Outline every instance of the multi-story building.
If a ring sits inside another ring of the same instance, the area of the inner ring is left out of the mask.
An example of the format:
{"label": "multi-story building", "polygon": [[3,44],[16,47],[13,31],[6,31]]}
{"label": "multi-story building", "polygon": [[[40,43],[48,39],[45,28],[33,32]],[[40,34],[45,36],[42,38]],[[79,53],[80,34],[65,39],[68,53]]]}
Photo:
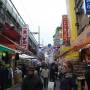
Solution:
{"label": "multi-story building", "polygon": [[80,34],[84,29],[85,26],[90,23],[90,19],[86,13],[85,15],[85,6],[84,8],[85,4],[85,1],[87,0],[75,0],[75,7],[76,17],[77,23],[76,21],[77,30],[77,34],[80,35]]}
{"label": "multi-story building", "polygon": [[[16,48],[15,44],[16,45],[18,44],[20,45],[21,34],[20,34],[24,25],[26,25],[26,24],[15,7],[11,1],[12,0],[0,0],[0,44],[2,44],[9,47],[17,49]],[[28,45],[30,47],[27,49],[33,53],[36,53],[37,49],[37,46],[38,44],[36,40],[31,32],[27,33],[29,34],[29,40],[28,38],[29,42]]]}
{"label": "multi-story building", "polygon": [[[84,30],[85,32],[85,29],[86,25],[90,24],[90,0],[75,0],[75,7],[76,17],[77,23],[76,21],[77,31],[78,37]],[[90,56],[90,51],[89,47],[90,49],[89,45],[88,48],[81,48],[80,51],[80,57],[81,55],[80,59],[83,60],[84,58],[84,60],[88,58],[89,60]],[[83,39],[84,39],[84,38],[83,37]]]}
{"label": "multi-story building", "polygon": [[[68,28],[65,29],[66,30],[67,29],[67,31],[68,33],[67,33],[64,31],[66,35],[65,35],[65,38],[68,38],[69,37],[69,45],[67,46],[66,45],[63,45],[62,50],[60,50],[62,53],[61,54],[61,56],[68,59],[73,60],[73,59],[78,59],[79,58],[79,53],[78,52],[74,52],[72,54],[66,54],[65,52],[69,51],[69,50],[72,50],[70,48],[72,48],[73,43],[76,39],[77,38],[76,13],[75,13],[75,0],[66,0],[67,3],[66,4],[67,4],[67,17],[68,17],[68,25],[66,21],[65,22],[67,25]],[[64,26],[64,29],[66,27],[66,25]],[[66,41],[66,39],[63,40]],[[67,35],[68,37],[66,37]],[[64,25],[64,24],[63,25]],[[69,34],[69,35],[68,35]],[[62,54],[63,53],[63,54]],[[64,54],[65,53],[65,54]],[[66,54],[66,55],[65,55]]]}

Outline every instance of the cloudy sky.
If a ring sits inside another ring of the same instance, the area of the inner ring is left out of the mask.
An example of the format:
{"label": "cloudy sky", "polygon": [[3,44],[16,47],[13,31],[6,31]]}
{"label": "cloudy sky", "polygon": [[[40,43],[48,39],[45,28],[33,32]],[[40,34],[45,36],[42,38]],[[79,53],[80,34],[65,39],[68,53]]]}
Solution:
{"label": "cloudy sky", "polygon": [[[41,44],[47,45],[49,43],[53,44],[53,36],[55,32],[56,27],[59,26],[60,26],[61,22],[62,15],[65,14],[66,14],[66,3],[65,1],[67,0],[12,0],[12,1],[20,14],[26,23],[27,24],[28,24],[31,31],[32,32],[37,32],[38,30],[38,26],[40,26],[40,40]],[[36,37],[37,41],[38,39],[37,40],[38,35],[33,35]]]}

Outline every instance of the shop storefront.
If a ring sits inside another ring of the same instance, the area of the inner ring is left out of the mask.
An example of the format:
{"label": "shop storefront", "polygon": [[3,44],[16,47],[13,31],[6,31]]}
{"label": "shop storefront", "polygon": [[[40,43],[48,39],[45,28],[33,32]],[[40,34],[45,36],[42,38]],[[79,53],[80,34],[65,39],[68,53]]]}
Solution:
{"label": "shop storefront", "polygon": [[4,61],[5,63],[9,64],[10,60],[8,59],[13,58],[9,56],[11,56],[16,53],[15,52],[13,49],[12,49],[0,44],[0,61]]}
{"label": "shop storefront", "polygon": [[60,55],[61,57],[66,56],[69,54],[72,54],[72,52],[78,52],[76,51],[81,52],[83,49],[84,54],[86,58],[84,60],[88,61],[86,60],[88,60],[86,55],[87,53],[87,48],[86,50],[88,44],[89,46],[90,43],[90,25],[87,25],[82,33],[78,36],[76,40],[74,41],[73,42],[70,49],[66,50],[65,52]]}
{"label": "shop storefront", "polygon": [[[0,66],[3,66],[3,68],[6,68],[4,69],[10,72],[9,74],[11,75],[10,79],[12,80],[9,80],[11,82],[8,86],[9,81],[7,84],[6,85],[5,89],[6,88],[11,87],[13,83],[14,85],[15,83],[15,75],[14,71],[15,73],[15,69],[17,66],[17,61],[19,58],[19,54],[17,57],[17,53],[16,50],[18,46],[19,48],[20,38],[20,34],[16,31],[14,27],[13,27],[7,23],[3,24],[2,25],[2,31],[0,31]],[[8,80],[6,80],[6,83],[8,81]],[[6,75],[8,75],[7,73]],[[6,78],[8,79],[10,78]]]}

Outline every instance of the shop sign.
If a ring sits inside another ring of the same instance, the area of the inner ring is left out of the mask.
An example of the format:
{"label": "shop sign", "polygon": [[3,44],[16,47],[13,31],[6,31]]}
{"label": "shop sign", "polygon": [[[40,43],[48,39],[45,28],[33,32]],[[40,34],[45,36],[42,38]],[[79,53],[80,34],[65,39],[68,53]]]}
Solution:
{"label": "shop sign", "polygon": [[29,33],[29,29],[28,25],[25,25],[22,29],[22,37],[21,44],[24,49],[28,49],[28,41]]}
{"label": "shop sign", "polygon": [[62,18],[62,24],[63,36],[64,43],[67,43],[68,39],[68,20],[67,15],[63,15]]}
{"label": "shop sign", "polygon": [[90,15],[90,0],[85,0],[85,13],[88,15]]}

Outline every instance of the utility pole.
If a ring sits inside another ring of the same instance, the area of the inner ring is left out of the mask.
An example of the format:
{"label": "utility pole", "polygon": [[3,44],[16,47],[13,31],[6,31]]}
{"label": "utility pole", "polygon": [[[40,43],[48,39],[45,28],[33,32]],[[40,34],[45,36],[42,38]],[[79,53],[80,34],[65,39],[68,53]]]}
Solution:
{"label": "utility pole", "polygon": [[40,26],[38,26],[38,32],[30,32],[33,34],[38,34],[38,46],[40,46]]}
{"label": "utility pole", "polygon": [[38,26],[38,41],[40,47],[40,26]]}

